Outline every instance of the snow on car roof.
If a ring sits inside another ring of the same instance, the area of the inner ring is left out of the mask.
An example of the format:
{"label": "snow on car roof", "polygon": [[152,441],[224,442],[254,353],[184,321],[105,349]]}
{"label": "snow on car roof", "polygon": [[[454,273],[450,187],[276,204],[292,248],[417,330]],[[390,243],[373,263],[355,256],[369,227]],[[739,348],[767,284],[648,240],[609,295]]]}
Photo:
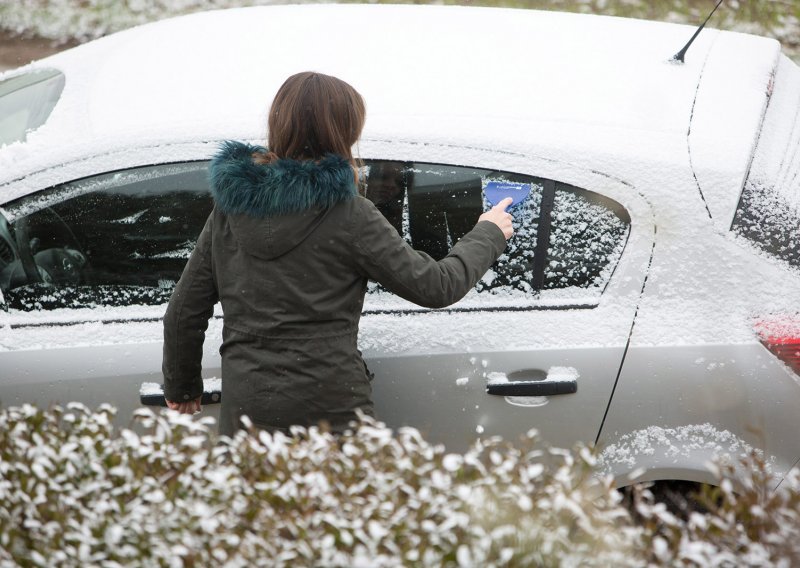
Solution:
{"label": "snow on car roof", "polygon": [[[640,170],[625,171],[626,163],[688,163],[687,136],[691,123],[697,156],[709,155],[712,173],[725,170],[725,178],[743,178],[765,102],[765,92],[780,49],[776,41],[708,29],[699,36],[683,65],[668,62],[693,32],[692,27],[617,18],[521,10],[430,6],[305,5],[244,8],[200,13],[146,25],[91,42],[26,67],[62,69],[67,78],[63,95],[48,122],[25,141],[0,148],[0,185],[57,164],[136,147],[231,138],[261,139],[265,136],[266,110],[279,85],[292,73],[310,69],[339,76],[357,88],[367,100],[368,118],[364,139],[422,141],[528,152],[547,158],[573,160],[576,154],[587,167],[635,180]],[[702,75],[714,78],[706,87],[696,88]]]}

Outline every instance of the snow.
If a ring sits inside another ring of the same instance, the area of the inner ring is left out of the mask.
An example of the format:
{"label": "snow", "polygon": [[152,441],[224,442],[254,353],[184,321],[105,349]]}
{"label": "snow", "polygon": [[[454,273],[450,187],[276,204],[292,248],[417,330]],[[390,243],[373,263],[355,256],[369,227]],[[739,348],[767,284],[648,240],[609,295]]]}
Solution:
{"label": "snow", "polygon": [[[758,131],[768,100],[768,87],[778,61],[781,46],[774,40],[751,38],[752,46],[740,41],[736,34],[720,34],[708,56],[693,108],[688,138],[690,159],[698,184],[712,216],[722,229],[728,229],[738,202],[740,191],[748,170]],[[726,101],[724,110],[719,108],[721,99]],[[754,56],[753,48],[758,49],[759,57]]]}
{"label": "snow", "polygon": [[770,342],[779,343],[796,338],[800,338],[800,317],[793,317],[789,315],[783,315],[779,316],[765,317],[755,322],[755,329],[761,338]]}
{"label": "snow", "polygon": [[372,314],[362,318],[359,336],[359,348],[369,356],[411,353],[428,354],[479,351],[509,351],[542,348],[556,345],[562,347],[599,347],[617,344],[624,345],[628,330],[627,326],[621,325],[625,318],[615,310],[596,308],[597,312],[592,314],[592,325],[584,329],[565,329],[564,318],[572,314],[580,314],[578,310],[535,311],[535,322],[542,325],[534,334],[525,323],[533,320],[530,312],[491,312],[491,317],[477,317],[471,312],[450,312],[434,311],[417,314],[400,315],[394,314]]}
{"label": "snow", "polygon": [[667,464],[680,462],[679,457],[688,457],[693,454],[701,455],[707,461],[718,459],[723,463],[734,464],[755,451],[752,446],[728,430],[722,430],[709,423],[703,423],[670,428],[653,426],[619,436],[616,442],[602,449],[598,460],[599,470],[609,473],[615,470],[615,465],[623,465],[627,471],[635,470],[644,459],[649,466],[653,467],[652,458]]}
{"label": "snow", "polygon": [[139,394],[143,396],[163,395],[163,389],[161,384],[157,383],[147,382],[143,382],[140,387]]}
{"label": "snow", "polygon": [[[163,395],[163,389],[161,384],[150,382],[142,382],[138,393],[143,396]],[[222,379],[215,377],[203,379],[203,393],[209,393],[220,392],[222,389]]]}
{"label": "snow", "polygon": [[[232,138],[261,139],[266,106],[285,76],[308,67],[343,77],[363,93],[370,108],[365,138],[440,140],[485,140],[479,118],[502,126],[502,141],[513,146],[528,141],[530,128],[535,128],[551,147],[577,148],[587,142],[596,149],[581,156],[589,162],[599,152],[617,156],[636,153],[641,144],[630,139],[632,134],[661,133],[684,134],[697,80],[714,31],[700,36],[693,49],[693,57],[683,66],[662,64],[692,28],[661,23],[545,12],[427,6],[275,6],[202,13],[146,25],[92,42],[33,65],[63,69],[68,77],[63,98],[46,125],[30,135],[27,145],[11,145],[0,151],[0,168],[0,183],[81,157],[114,152],[133,146]],[[287,21],[303,20],[304,36],[321,37],[333,26],[355,26],[360,33],[344,36],[321,52],[313,42],[301,41]],[[767,49],[754,38],[730,34],[732,44],[750,52],[745,61],[759,61]],[[281,50],[293,54],[266,66],[258,64],[260,54]],[[520,73],[517,59],[523,52],[529,73]],[[486,101],[495,100],[502,93],[503,105],[487,107]],[[442,127],[456,118],[462,131]],[[652,101],[659,101],[659,112],[653,112]],[[414,42],[404,41],[413,28]],[[126,101],[124,113],[119,112],[119,101]],[[147,69],[147,73],[130,73],[130,69]],[[226,38],[223,44],[208,39]],[[502,84],[491,79],[502,75]],[[674,158],[685,160],[685,151]],[[720,104],[732,104],[727,96]]]}
{"label": "snow", "polygon": [[[157,179],[165,180],[172,176],[198,174],[203,175],[206,168],[204,163],[190,163],[163,165],[156,168],[144,167],[129,171],[106,173],[122,167],[135,164],[143,159],[133,151],[127,156],[135,161],[129,164],[115,160],[115,155],[106,156],[99,161],[93,160],[89,169],[85,163],[72,164],[69,168],[70,181],[77,180],[55,191],[51,191],[4,209],[4,214],[10,223],[22,216],[27,215],[51,204],[93,192],[114,190]],[[51,177],[53,172],[46,172],[26,181],[41,187],[56,185],[60,179]],[[185,160],[190,157],[179,149],[169,149],[160,148],[156,150],[162,159]],[[130,216],[118,219],[117,223],[132,224],[148,210],[142,210]],[[192,158],[197,160],[198,148],[203,152],[210,153],[212,149],[206,145],[192,146],[193,153]],[[14,189],[10,189],[8,197],[15,198]],[[95,174],[88,179],[80,179],[91,174]]]}
{"label": "snow", "polygon": [[128,224],[134,224],[143,215],[148,211],[145,209],[126,217],[115,220],[110,221],[111,223]]}
{"label": "snow", "polygon": [[576,381],[579,377],[578,370],[573,367],[552,366],[548,369],[547,378],[546,380],[553,381]]}
{"label": "snow", "polygon": [[179,258],[188,259],[194,249],[196,244],[196,240],[187,240],[179,245],[177,249],[161,253],[147,256],[147,258],[157,259],[160,258]]}

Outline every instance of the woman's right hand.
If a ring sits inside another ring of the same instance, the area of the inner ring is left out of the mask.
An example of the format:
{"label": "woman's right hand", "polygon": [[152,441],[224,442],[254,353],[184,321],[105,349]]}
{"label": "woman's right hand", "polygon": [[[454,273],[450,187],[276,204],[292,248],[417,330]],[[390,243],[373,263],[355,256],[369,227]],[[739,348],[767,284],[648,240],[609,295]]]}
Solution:
{"label": "woman's right hand", "polygon": [[513,202],[513,198],[509,197],[504,199],[491,209],[480,216],[478,221],[489,221],[497,225],[501,230],[506,240],[507,240],[513,235],[512,218],[511,214],[506,212],[506,208]]}

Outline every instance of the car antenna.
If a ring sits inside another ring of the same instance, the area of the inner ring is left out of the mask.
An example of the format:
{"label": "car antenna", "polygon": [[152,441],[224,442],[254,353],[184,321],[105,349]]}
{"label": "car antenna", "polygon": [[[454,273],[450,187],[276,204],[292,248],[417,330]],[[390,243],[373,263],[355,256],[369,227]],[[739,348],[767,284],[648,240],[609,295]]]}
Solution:
{"label": "car antenna", "polygon": [[699,27],[684,47],[677,53],[673,56],[672,61],[676,61],[684,64],[684,57],[689,48],[714,13],[724,0],[719,0],[714,8],[705,20]]}

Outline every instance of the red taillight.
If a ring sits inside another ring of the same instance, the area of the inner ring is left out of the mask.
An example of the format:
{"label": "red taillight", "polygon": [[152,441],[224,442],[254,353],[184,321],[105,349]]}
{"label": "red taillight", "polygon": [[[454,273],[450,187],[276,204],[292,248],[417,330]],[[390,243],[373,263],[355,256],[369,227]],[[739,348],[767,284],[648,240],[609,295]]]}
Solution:
{"label": "red taillight", "polygon": [[800,318],[793,317],[791,318],[778,318],[756,322],[755,329],[761,342],[765,347],[787,365],[800,376]]}

